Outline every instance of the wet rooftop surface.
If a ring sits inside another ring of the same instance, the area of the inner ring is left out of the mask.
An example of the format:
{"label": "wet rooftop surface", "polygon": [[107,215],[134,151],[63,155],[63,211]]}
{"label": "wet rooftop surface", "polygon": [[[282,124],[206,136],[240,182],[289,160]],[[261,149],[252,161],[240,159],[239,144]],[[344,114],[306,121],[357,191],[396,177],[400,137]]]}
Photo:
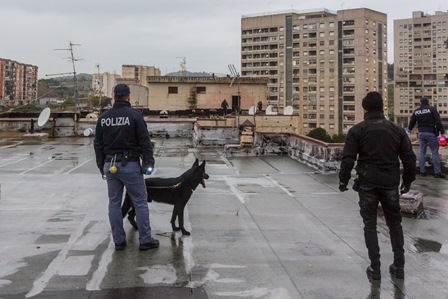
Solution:
{"label": "wet rooftop surface", "polygon": [[363,237],[363,228],[355,191],[340,193],[337,188],[337,174],[324,175],[285,156],[246,157],[242,156],[225,157],[221,148],[193,148],[190,139],[156,139],[156,170],[153,176],[168,177],[178,176],[192,165],[196,157],[207,162],[206,171],[210,175],[206,189],[198,187],[186,208],[186,228],[192,232],[191,237],[171,232],[170,222],[171,206],[155,203],[150,204],[151,225],[154,237],[160,240],[160,248],[144,252],[138,251],[138,233],[125,221],[128,245],[124,251],[115,251],[111,240],[107,212],[107,190],[95,164],[92,138],[59,138],[37,145],[17,145],[4,141],[0,147],[0,298],[303,298],[448,298],[447,278],[448,272],[448,181],[420,176],[411,188],[424,193],[424,214],[418,219],[404,217],[406,264],[404,280],[393,280],[387,272],[392,256],[388,231],[383,216],[379,217],[378,230],[383,264],[381,282],[370,283],[364,271],[369,263]]}

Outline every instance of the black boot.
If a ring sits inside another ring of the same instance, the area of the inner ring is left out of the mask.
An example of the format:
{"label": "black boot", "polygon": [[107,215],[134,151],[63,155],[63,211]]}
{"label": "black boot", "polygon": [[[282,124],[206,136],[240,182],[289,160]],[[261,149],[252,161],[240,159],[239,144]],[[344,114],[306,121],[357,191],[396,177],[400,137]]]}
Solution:
{"label": "black boot", "polygon": [[391,264],[389,268],[389,272],[390,272],[393,278],[403,279],[404,277],[404,268],[398,267],[397,267],[393,264]]}
{"label": "black boot", "polygon": [[367,267],[366,272],[368,277],[374,280],[381,280],[381,273],[380,268],[372,268],[372,266],[368,266],[370,267]]}
{"label": "black boot", "polygon": [[155,239],[150,240],[152,241],[146,243],[140,244],[139,249],[139,250],[144,251],[149,249],[158,248],[159,246],[159,241]]}

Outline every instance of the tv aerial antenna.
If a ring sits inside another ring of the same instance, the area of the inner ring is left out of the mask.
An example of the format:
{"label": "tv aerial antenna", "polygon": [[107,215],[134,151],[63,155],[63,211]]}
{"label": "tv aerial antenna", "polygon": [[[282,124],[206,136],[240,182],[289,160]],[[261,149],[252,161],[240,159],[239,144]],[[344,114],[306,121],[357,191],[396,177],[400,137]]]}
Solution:
{"label": "tv aerial antenna", "polygon": [[185,77],[186,75],[187,68],[186,61],[186,57],[177,57],[175,58],[180,58],[182,59],[180,63],[182,77]]}
{"label": "tv aerial antenna", "polygon": [[72,63],[73,72],[71,73],[64,73],[47,75],[47,76],[62,75],[69,74],[73,74],[74,86],[74,103],[75,115],[78,111],[78,91],[75,62],[79,61],[84,59],[75,58],[73,50],[73,46],[81,46],[81,44],[77,44],[73,43],[70,40],[69,44],[69,48],[61,49],[55,49],[53,50],[60,51],[68,51],[70,52],[70,56],[66,58]]}
{"label": "tv aerial antenna", "polygon": [[103,88],[103,77],[100,72],[100,64],[96,64],[96,66],[98,70],[98,78],[99,96],[99,100],[100,114],[102,111],[100,110],[102,110],[101,108]]}
{"label": "tv aerial antenna", "polygon": [[232,78],[230,83],[230,87],[232,87],[236,79],[238,85],[237,86],[237,97],[238,95],[237,101],[237,105],[236,109],[237,121],[239,127],[239,123],[240,105],[240,75],[233,64],[229,64],[228,67],[232,75]]}

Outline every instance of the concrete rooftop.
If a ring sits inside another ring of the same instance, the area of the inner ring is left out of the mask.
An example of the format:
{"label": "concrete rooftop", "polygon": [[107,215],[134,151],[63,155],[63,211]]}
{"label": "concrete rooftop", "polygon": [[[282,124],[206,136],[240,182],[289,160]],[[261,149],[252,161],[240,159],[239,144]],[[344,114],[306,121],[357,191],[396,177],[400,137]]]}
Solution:
{"label": "concrete rooftop", "polygon": [[111,240],[107,212],[107,195],[106,182],[102,180],[95,164],[92,138],[53,138],[40,145],[15,145],[5,141],[0,146],[0,298],[280,298],[448,298],[448,185],[446,180],[418,177],[412,188],[423,191],[425,211],[420,219],[404,218],[406,265],[405,280],[393,280],[386,270],[393,259],[385,219],[380,217],[378,230],[383,263],[381,283],[370,283],[364,271],[369,263],[363,237],[363,228],[355,191],[340,193],[337,188],[337,174],[323,175],[285,156],[225,157],[221,148],[193,148],[189,139],[156,139],[156,170],[153,176],[168,177],[179,175],[193,164],[195,158],[207,161],[206,171],[210,176],[206,189],[198,188],[187,205],[186,226],[193,233],[188,238],[170,231],[171,206],[154,203],[149,204],[153,236],[160,240],[160,249],[143,252],[138,251],[138,233],[125,221],[128,245],[124,251],[115,251]]}

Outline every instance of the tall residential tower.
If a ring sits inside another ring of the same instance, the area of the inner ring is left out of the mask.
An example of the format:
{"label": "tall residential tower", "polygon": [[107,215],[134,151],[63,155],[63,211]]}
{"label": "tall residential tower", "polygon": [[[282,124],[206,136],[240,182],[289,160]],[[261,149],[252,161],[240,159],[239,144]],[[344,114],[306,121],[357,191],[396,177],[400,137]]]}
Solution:
{"label": "tall residential tower", "polygon": [[363,8],[331,12],[325,9],[306,11],[287,11],[265,14],[243,16],[241,22],[241,76],[268,77],[268,104],[281,111],[287,106],[292,106],[299,115],[303,134],[315,128],[323,128],[331,134],[345,133],[357,122],[363,120],[363,111],[360,103],[368,91],[378,91],[383,95],[385,109],[387,113],[387,18],[386,14]]}
{"label": "tall residential tower", "polygon": [[415,11],[410,19],[394,20],[394,74],[395,78],[394,99],[394,113],[396,122],[403,126],[407,126],[413,110],[419,106],[421,97],[427,97],[431,105],[436,106],[446,127],[448,120],[448,12],[435,11],[435,15],[427,15],[420,11]]}
{"label": "tall residential tower", "polygon": [[13,60],[0,58],[0,104],[6,106],[12,106],[23,105],[33,103],[37,100],[38,80],[38,67],[32,65],[20,63]]}

